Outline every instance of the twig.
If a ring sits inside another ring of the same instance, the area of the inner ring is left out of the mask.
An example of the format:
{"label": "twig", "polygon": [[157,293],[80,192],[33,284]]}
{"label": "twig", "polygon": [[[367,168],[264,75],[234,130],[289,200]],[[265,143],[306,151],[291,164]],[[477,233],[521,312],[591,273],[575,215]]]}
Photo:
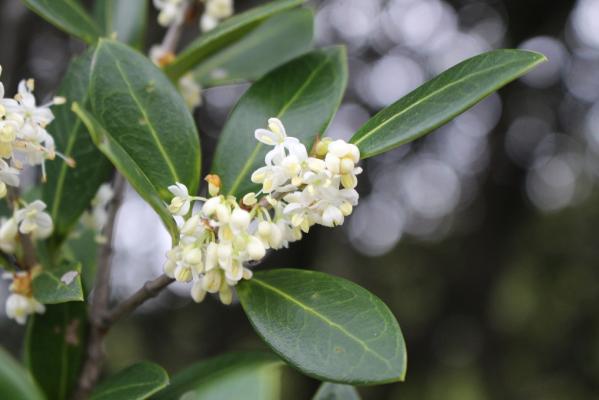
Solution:
{"label": "twig", "polygon": [[105,329],[107,329],[120,319],[134,311],[137,308],[148,300],[156,296],[175,280],[163,274],[154,280],[148,281],[136,292],[127,299],[120,303],[107,315],[103,322]]}
{"label": "twig", "polygon": [[122,201],[125,181],[121,175],[117,174],[114,180],[114,195],[111,204],[107,222],[105,228],[106,243],[99,249],[98,266],[89,317],[90,330],[87,345],[86,358],[82,368],[77,388],[73,397],[74,399],[83,400],[87,398],[99,378],[104,360],[103,339],[107,331],[103,323],[109,303],[112,253],[112,243],[117,212]]}

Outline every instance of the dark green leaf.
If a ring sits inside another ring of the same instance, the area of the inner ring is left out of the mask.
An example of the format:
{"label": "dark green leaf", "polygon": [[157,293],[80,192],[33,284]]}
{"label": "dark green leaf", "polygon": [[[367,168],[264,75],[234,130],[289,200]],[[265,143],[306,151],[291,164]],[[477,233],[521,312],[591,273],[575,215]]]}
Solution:
{"label": "dark green leaf", "polygon": [[271,271],[259,272],[250,280],[241,282],[237,291],[242,305],[254,328],[272,349],[290,364],[306,374],[327,381],[356,384],[379,384],[403,380],[407,365],[405,344],[397,321],[386,305],[371,293],[350,281],[318,272],[292,269],[280,269]]}
{"label": "dark green leaf", "polygon": [[91,114],[83,109],[77,103],[73,103],[73,110],[86,126],[95,144],[106,157],[114,164],[117,169],[127,180],[131,185],[159,215],[174,241],[178,236],[178,232],[176,224],[174,220],[170,214],[157,189],[144,172],[139,164],[104,128]]}
{"label": "dark green leaf", "polygon": [[529,51],[517,50],[495,50],[466,60],[451,68],[413,91],[377,114],[356,132],[350,141],[359,147],[363,158],[374,156],[416,139],[430,132],[466,110],[496,90],[524,74],[546,59],[543,55]]}
{"label": "dark green leaf", "polygon": [[208,57],[224,48],[228,45],[237,41],[267,18],[277,13],[296,7],[304,2],[304,0],[277,0],[236,15],[228,19],[214,29],[202,35],[181,52],[174,62],[165,68],[166,73],[174,80],[176,80]]}
{"label": "dark green leaf", "polygon": [[356,389],[352,386],[348,385],[338,384],[328,382],[324,382],[319,389],[313,398],[313,400],[360,400],[360,396]]}
{"label": "dark green leaf", "polygon": [[77,381],[84,355],[86,339],[86,307],[84,303],[76,302],[65,303],[47,306],[44,314],[36,314],[30,318],[25,341],[25,362],[49,400],[59,400],[68,399]]}
{"label": "dark green leaf", "polygon": [[0,348],[0,393],[3,398],[13,400],[44,400],[45,398],[43,394],[28,372],[18,363],[2,348]]}
{"label": "dark green leaf", "polygon": [[54,223],[54,243],[60,243],[68,234],[83,212],[88,208],[100,185],[108,179],[112,170],[111,164],[96,148],[87,132],[86,128],[70,109],[73,102],[77,102],[85,105],[88,100],[88,94],[90,67],[93,51],[88,51],[72,61],[59,90],[59,94],[67,98],[67,105],[52,108],[56,118],[49,127],[59,151],[75,160],[76,164],[75,168],[71,168],[63,160],[57,159],[46,163],[48,183],[43,186],[42,198],[48,206],[49,211]]}
{"label": "dark green leaf", "polygon": [[60,29],[89,43],[95,42],[101,33],[100,29],[83,7],[76,1],[72,0],[23,0],[27,7]]}
{"label": "dark green leaf", "polygon": [[292,61],[267,74],[253,85],[239,100],[224,128],[216,150],[212,172],[221,176],[224,193],[237,195],[256,190],[257,186],[251,182],[250,177],[253,171],[264,164],[264,157],[268,149],[254,138],[254,130],[266,126],[268,118],[276,117],[282,120],[289,135],[296,137],[305,145],[310,148],[316,136],[324,132],[338,107],[344,92],[347,80],[346,53],[341,46],[311,52]]}
{"label": "dark green leaf", "polygon": [[56,268],[51,270],[45,270],[33,280],[32,284],[33,294],[38,301],[44,304],[55,304],[73,301],[82,301],[84,300],[81,282],[81,265],[74,263],[64,262]]}
{"label": "dark green leaf", "polygon": [[91,108],[93,115],[115,143],[133,160],[164,200],[168,201],[172,196],[166,187],[177,182],[184,183],[192,194],[196,191],[200,180],[200,160],[199,137],[192,117],[183,99],[168,79],[147,58],[125,45],[111,40],[101,39],[93,56],[90,88]]}
{"label": "dark green leaf", "polygon": [[238,41],[200,63],[194,70],[194,78],[204,87],[208,87],[258,79],[267,72],[306,52],[311,46],[313,34],[313,15],[311,10],[302,8],[274,15]]}
{"label": "dark green leaf", "polygon": [[91,395],[90,400],[141,400],[146,399],[150,396],[168,385],[169,381],[167,373],[159,366],[155,364],[147,362],[142,362],[131,366],[110,377],[99,385]]}
{"label": "dark green leaf", "polygon": [[148,0],[96,0],[94,8],[94,12],[96,19],[103,30],[106,36],[110,37],[115,33],[118,40],[131,45],[139,49],[143,48],[145,31],[148,18]]}
{"label": "dark green leaf", "polygon": [[166,400],[183,398],[190,399],[214,400],[243,398],[245,400],[280,400],[281,369],[284,364],[279,358],[267,353],[232,353],[197,363],[185,369],[173,377],[170,385],[151,399],[156,400]]}

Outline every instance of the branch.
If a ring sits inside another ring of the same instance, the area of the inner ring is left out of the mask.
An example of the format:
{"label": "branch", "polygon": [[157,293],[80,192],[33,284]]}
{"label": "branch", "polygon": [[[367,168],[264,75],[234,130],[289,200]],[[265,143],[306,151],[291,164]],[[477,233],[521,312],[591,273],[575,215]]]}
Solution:
{"label": "branch", "polygon": [[114,195],[111,204],[107,222],[105,228],[106,243],[99,250],[98,269],[94,285],[93,296],[89,316],[90,332],[88,337],[86,358],[81,371],[77,388],[74,395],[74,399],[83,400],[87,398],[95,385],[100,375],[104,359],[103,338],[107,332],[102,323],[103,319],[107,312],[110,294],[110,286],[112,251],[112,244],[117,212],[122,202],[125,180],[118,172],[114,180]]}
{"label": "branch", "polygon": [[103,322],[104,327],[108,330],[113,324],[125,316],[129,314],[148,300],[158,295],[161,291],[175,281],[171,278],[163,274],[155,279],[147,282],[137,291],[127,299],[116,306],[106,317]]}

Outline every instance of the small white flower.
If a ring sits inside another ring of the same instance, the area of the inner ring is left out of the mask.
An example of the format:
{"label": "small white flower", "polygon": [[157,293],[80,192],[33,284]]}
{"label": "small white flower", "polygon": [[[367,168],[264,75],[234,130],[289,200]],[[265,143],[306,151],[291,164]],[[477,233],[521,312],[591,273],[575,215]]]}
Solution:
{"label": "small white flower", "polygon": [[19,226],[19,231],[23,234],[33,234],[36,239],[43,239],[49,236],[53,229],[53,225],[52,220],[49,214],[43,211],[46,209],[46,204],[40,200],[37,200],[27,205],[24,209],[20,209],[15,212],[15,219]]}
{"label": "small white flower", "polygon": [[175,215],[184,216],[189,212],[191,204],[191,198],[188,192],[187,188],[184,184],[177,182],[176,184],[168,187],[168,189],[174,196],[170,203],[168,207],[169,211],[170,212]]}
{"label": "small white flower", "polygon": [[28,297],[17,293],[13,293],[8,298],[6,302],[6,313],[9,318],[14,319],[18,324],[25,325],[28,316],[34,313],[44,313],[45,309],[44,305],[40,303],[32,297]]}

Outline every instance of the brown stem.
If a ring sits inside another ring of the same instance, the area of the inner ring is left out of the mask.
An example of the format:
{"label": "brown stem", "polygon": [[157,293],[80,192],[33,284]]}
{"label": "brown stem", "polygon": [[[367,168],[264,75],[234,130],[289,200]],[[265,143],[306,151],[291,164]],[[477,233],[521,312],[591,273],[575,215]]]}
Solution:
{"label": "brown stem", "polygon": [[129,314],[148,300],[156,296],[175,280],[163,274],[155,279],[147,282],[137,291],[127,299],[120,303],[107,315],[103,322],[106,329],[108,329],[116,322],[125,316]]}
{"label": "brown stem", "polygon": [[103,323],[109,304],[112,251],[112,243],[117,212],[122,201],[124,186],[124,178],[118,173],[114,181],[114,196],[111,203],[107,222],[105,228],[106,243],[99,249],[98,260],[98,267],[93,292],[93,296],[89,313],[89,334],[87,344],[86,357],[80,375],[78,385],[73,398],[79,400],[86,399],[95,385],[100,375],[104,359],[103,339],[107,331]]}

